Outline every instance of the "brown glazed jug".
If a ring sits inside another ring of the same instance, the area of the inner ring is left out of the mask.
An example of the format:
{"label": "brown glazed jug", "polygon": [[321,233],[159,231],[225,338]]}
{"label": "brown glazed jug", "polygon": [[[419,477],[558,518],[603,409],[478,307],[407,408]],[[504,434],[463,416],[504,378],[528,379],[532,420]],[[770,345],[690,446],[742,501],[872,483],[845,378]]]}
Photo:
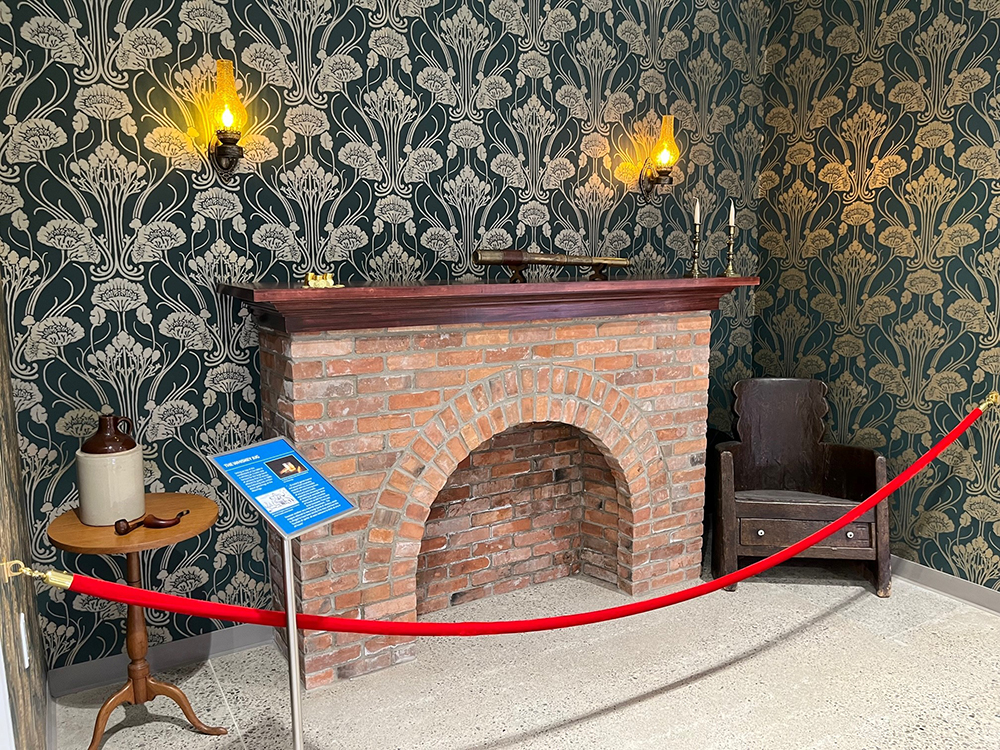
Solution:
{"label": "brown glazed jug", "polygon": [[111,526],[123,519],[130,521],[145,515],[144,474],[142,448],[129,433],[134,433],[134,424],[129,418],[112,415],[100,415],[98,431],[86,441],[76,453],[77,481],[80,501],[79,516],[82,523],[93,526]]}
{"label": "brown glazed jug", "polygon": [[113,415],[100,415],[98,428],[95,434],[85,441],[81,447],[82,452],[90,454],[107,454],[124,452],[135,448],[137,444],[130,433],[134,433],[134,426],[132,420],[126,417]]}

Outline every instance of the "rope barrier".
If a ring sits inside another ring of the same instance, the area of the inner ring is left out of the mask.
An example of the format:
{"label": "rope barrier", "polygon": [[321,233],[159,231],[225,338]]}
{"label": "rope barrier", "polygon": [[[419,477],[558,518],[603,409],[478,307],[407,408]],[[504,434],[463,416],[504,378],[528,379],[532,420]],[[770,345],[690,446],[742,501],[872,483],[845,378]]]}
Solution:
{"label": "rope barrier", "polygon": [[[301,614],[297,615],[298,629],[393,636],[478,636],[545,631],[605,622],[657,610],[705,595],[755,576],[801,553],[859,518],[915,476],[961,435],[988,409],[1000,403],[1000,395],[995,390],[957,426],[902,473],[849,512],[793,545],[741,569],[711,581],[658,597],[609,608],[581,613],[524,620],[449,623],[371,620]],[[29,575],[49,585],[116,602],[188,615],[275,627],[286,627],[286,613],[186,598],[105,581],[82,575],[53,571],[44,572],[32,570],[18,561],[12,561],[4,566],[4,578],[20,575]]]}

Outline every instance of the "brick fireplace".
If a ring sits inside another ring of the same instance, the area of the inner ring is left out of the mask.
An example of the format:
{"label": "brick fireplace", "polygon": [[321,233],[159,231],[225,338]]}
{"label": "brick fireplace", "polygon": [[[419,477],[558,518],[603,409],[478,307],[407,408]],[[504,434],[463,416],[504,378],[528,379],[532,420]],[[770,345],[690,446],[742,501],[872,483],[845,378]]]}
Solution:
{"label": "brick fireplace", "polygon": [[[410,619],[478,598],[582,572],[634,595],[699,576],[701,558],[710,314],[722,294],[753,278],[466,287],[325,290],[227,286],[222,290],[248,301],[259,320],[263,418],[268,435],[286,435],[360,510],[301,538],[296,545],[297,588],[303,612],[380,619]],[[310,632],[300,636],[299,650],[307,688],[380,669],[415,657],[413,639]],[[272,579],[281,579],[280,540],[270,540]]]}

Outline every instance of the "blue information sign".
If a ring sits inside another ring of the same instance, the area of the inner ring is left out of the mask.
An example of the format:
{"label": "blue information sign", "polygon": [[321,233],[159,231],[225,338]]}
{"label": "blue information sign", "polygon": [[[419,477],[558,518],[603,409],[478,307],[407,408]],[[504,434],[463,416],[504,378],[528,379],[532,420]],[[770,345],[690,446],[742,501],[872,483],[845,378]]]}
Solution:
{"label": "blue information sign", "polygon": [[265,517],[272,527],[287,538],[292,538],[355,509],[345,497],[292,447],[284,437],[271,440],[212,457],[213,462]]}

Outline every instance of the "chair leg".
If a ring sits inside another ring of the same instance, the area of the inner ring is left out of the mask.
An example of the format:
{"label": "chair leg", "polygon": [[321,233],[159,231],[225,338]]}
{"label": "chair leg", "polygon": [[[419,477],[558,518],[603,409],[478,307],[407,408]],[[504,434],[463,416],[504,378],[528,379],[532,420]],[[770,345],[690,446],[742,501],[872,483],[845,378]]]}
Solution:
{"label": "chair leg", "polygon": [[[723,575],[734,572],[738,569],[738,558],[733,554],[733,560],[731,564],[728,569],[724,570]],[[736,591],[738,584],[734,584],[724,587],[724,591],[732,592]]]}
{"label": "chair leg", "polygon": [[874,573],[876,594],[883,599],[891,595],[891,568],[889,530],[889,510],[886,500],[876,507],[875,520],[875,536],[876,558],[874,565]]}
{"label": "chair leg", "polygon": [[[728,507],[732,502],[720,497],[720,506],[715,525],[715,551],[716,567],[715,574],[716,578],[735,572],[738,568],[738,560],[736,549],[735,507]],[[731,592],[736,590],[736,583],[723,589]]]}

